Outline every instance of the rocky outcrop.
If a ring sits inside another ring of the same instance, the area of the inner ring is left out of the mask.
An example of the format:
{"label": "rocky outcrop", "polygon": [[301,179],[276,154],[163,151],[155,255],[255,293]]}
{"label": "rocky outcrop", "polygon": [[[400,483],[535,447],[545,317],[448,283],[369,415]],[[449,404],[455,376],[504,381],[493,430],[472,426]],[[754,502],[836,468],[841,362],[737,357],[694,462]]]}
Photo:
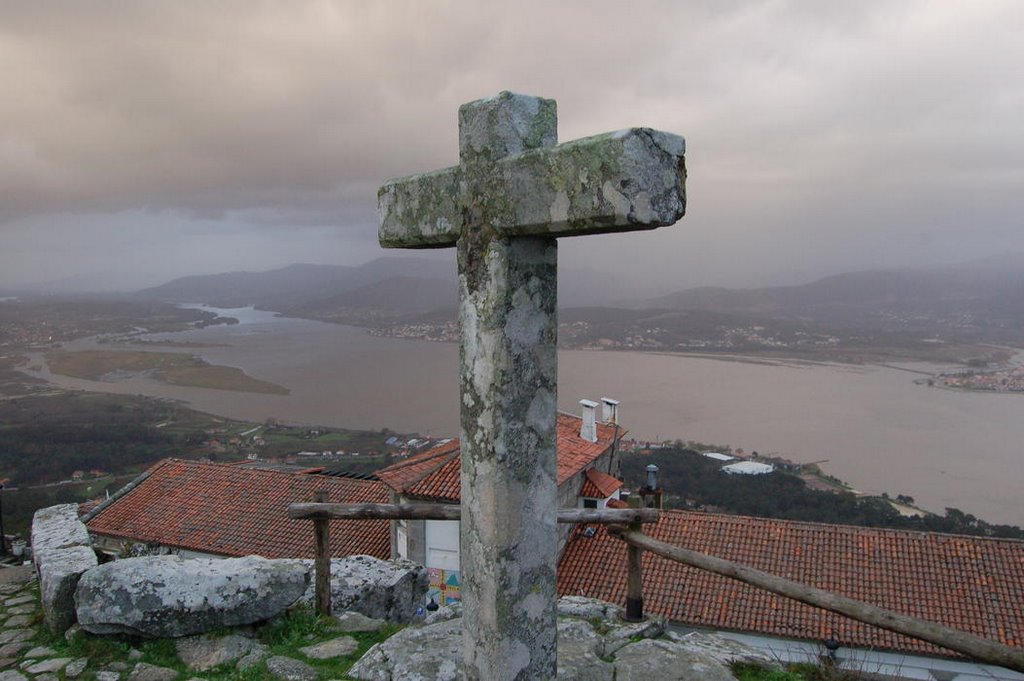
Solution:
{"label": "rocky outcrop", "polygon": [[[640,623],[625,623],[618,616],[619,608],[610,604],[588,599],[572,598],[559,601],[557,678],[569,681],[620,681],[624,679],[647,681],[736,681],[727,664],[732,659],[768,662],[760,652],[734,642],[726,660],[707,653],[709,646],[701,634],[678,636],[665,633],[664,621],[653,619]],[[462,619],[454,618],[404,630],[370,649],[348,672],[351,677],[364,681],[454,681],[460,678],[459,669],[462,652]]]}
{"label": "rocky outcrop", "polygon": [[[411,622],[424,602],[429,581],[429,577],[425,568],[410,561],[401,559],[386,561],[365,554],[331,560],[332,610],[338,612],[347,610],[361,613],[369,617],[399,623]],[[304,596],[304,601],[313,602],[315,594],[312,584]],[[305,561],[311,567],[311,561]]]}
{"label": "rocky outcrop", "polygon": [[33,560],[39,580],[40,593],[45,623],[55,633],[62,633],[75,622],[75,614],[72,596],[82,573],[98,564],[97,558],[92,548],[86,527],[78,518],[76,504],[65,504],[41,509],[34,514],[31,533],[33,552]]}
{"label": "rocky outcrop", "polygon": [[97,567],[82,576],[75,593],[76,612],[80,626],[93,634],[124,633],[153,637],[177,637],[266,620],[278,615],[301,598],[309,582],[309,574],[304,561],[270,560],[254,556],[224,559],[183,559],[178,556],[155,556],[120,560]]}

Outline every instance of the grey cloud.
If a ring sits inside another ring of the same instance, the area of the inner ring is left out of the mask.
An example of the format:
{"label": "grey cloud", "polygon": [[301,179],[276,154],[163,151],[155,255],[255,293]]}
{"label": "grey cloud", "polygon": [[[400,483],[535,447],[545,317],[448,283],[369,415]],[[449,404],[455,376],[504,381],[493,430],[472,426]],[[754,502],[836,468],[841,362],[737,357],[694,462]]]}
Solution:
{"label": "grey cloud", "polygon": [[[628,241],[637,260],[670,269],[682,254],[703,254],[685,273],[697,283],[742,282],[889,261],[951,257],[967,249],[1024,250],[1024,236],[1007,227],[1021,211],[1019,187],[1024,176],[1024,46],[1024,6],[1012,0],[964,2],[541,2],[263,2],[178,0],[27,3],[0,0],[0,88],[0,226],[11,244],[41,244],[26,237],[25,223],[56,233],[122,213],[157,216],[149,233],[175,254],[186,224],[224,244],[231,234],[254,234],[258,244],[277,232],[289,245],[279,253],[300,259],[323,257],[323,229],[331,225],[362,254],[374,238],[375,189],[383,179],[456,163],[456,109],[464,102],[506,88],[558,98],[562,140],[631,125],[651,125],[687,136],[691,210],[682,225]],[[566,245],[566,254],[599,264],[615,262],[626,237]],[[309,231],[307,258],[302,257],[300,232]],[[965,247],[966,219],[972,219],[972,242]]]}

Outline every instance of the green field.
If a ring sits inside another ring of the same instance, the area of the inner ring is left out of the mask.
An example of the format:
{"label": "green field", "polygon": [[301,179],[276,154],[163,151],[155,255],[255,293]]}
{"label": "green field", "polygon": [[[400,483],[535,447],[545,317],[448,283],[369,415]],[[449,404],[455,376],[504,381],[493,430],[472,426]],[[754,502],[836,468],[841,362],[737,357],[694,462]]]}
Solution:
{"label": "green field", "polygon": [[147,376],[169,384],[205,388],[269,394],[288,394],[289,390],[281,386],[251,377],[238,368],[210,364],[196,356],[182,353],[134,351],[88,350],[84,351],[47,353],[46,357],[51,373],[97,381],[139,376]]}

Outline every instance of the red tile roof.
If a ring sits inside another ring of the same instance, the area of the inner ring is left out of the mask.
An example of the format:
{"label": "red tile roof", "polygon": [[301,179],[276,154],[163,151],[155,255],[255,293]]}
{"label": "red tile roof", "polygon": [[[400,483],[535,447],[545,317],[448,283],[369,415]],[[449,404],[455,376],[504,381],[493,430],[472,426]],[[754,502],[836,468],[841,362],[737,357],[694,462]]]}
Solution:
{"label": "red tile roof", "polygon": [[[455,439],[379,471],[376,475],[396,492],[411,497],[435,499],[455,503],[461,500],[460,467],[460,441]],[[597,424],[598,442],[592,443],[579,437],[581,417],[560,413],[557,417],[557,484],[561,484],[587,467],[611,446],[616,434],[614,426],[602,423]],[[619,429],[620,436],[627,431]]]}
{"label": "red tile roof", "polygon": [[[785,578],[1015,646],[1024,646],[1024,541],[1015,541],[666,510],[657,526],[645,525],[645,532],[662,541],[742,563]],[[686,566],[644,552],[644,609],[690,625],[820,641],[834,635],[843,645],[952,656],[949,651],[842,617],[711,573]],[[622,604],[626,599],[625,545],[599,528],[595,536],[587,539],[578,527],[566,548],[557,573],[560,595],[584,595]]]}
{"label": "red tile roof", "polygon": [[[560,485],[573,476],[582,471],[610,447],[616,435],[616,430],[614,426],[598,422],[597,427],[597,442],[591,442],[580,437],[581,417],[559,412],[557,420],[558,459],[557,464],[557,484]],[[619,438],[625,434],[625,430],[619,428]]]}
{"label": "red tile roof", "polygon": [[460,499],[459,468],[459,441],[455,439],[410,457],[377,472],[378,478],[395,491],[413,497],[413,489],[431,489],[436,497],[456,502]]}
{"label": "red tile roof", "polygon": [[605,499],[616,493],[624,484],[616,478],[600,471],[595,468],[591,468],[586,470],[586,476],[579,494],[582,497],[594,499]]}
{"label": "red tile roof", "polygon": [[[153,542],[173,547],[228,556],[261,555],[268,558],[313,557],[313,523],[307,520],[292,520],[287,517],[287,508],[290,503],[312,501],[315,490],[325,490],[330,503],[389,503],[391,493],[380,481],[353,479],[246,468],[233,465],[167,459],[150,468],[150,475],[134,489],[101,511],[86,524],[91,533],[140,542]],[[390,532],[387,520],[333,520],[329,523],[332,555],[368,554],[384,559],[390,558]]]}

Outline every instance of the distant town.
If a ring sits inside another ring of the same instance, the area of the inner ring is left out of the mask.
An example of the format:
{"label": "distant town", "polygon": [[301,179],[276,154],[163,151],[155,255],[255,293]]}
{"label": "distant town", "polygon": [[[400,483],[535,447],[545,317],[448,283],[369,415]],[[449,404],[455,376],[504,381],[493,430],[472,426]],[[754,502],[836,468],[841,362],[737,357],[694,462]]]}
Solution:
{"label": "distant town", "polygon": [[1024,393],[1024,365],[990,371],[981,371],[971,369],[948,373],[941,373],[933,379],[928,379],[929,384],[958,389],[992,392],[1013,393]]}

